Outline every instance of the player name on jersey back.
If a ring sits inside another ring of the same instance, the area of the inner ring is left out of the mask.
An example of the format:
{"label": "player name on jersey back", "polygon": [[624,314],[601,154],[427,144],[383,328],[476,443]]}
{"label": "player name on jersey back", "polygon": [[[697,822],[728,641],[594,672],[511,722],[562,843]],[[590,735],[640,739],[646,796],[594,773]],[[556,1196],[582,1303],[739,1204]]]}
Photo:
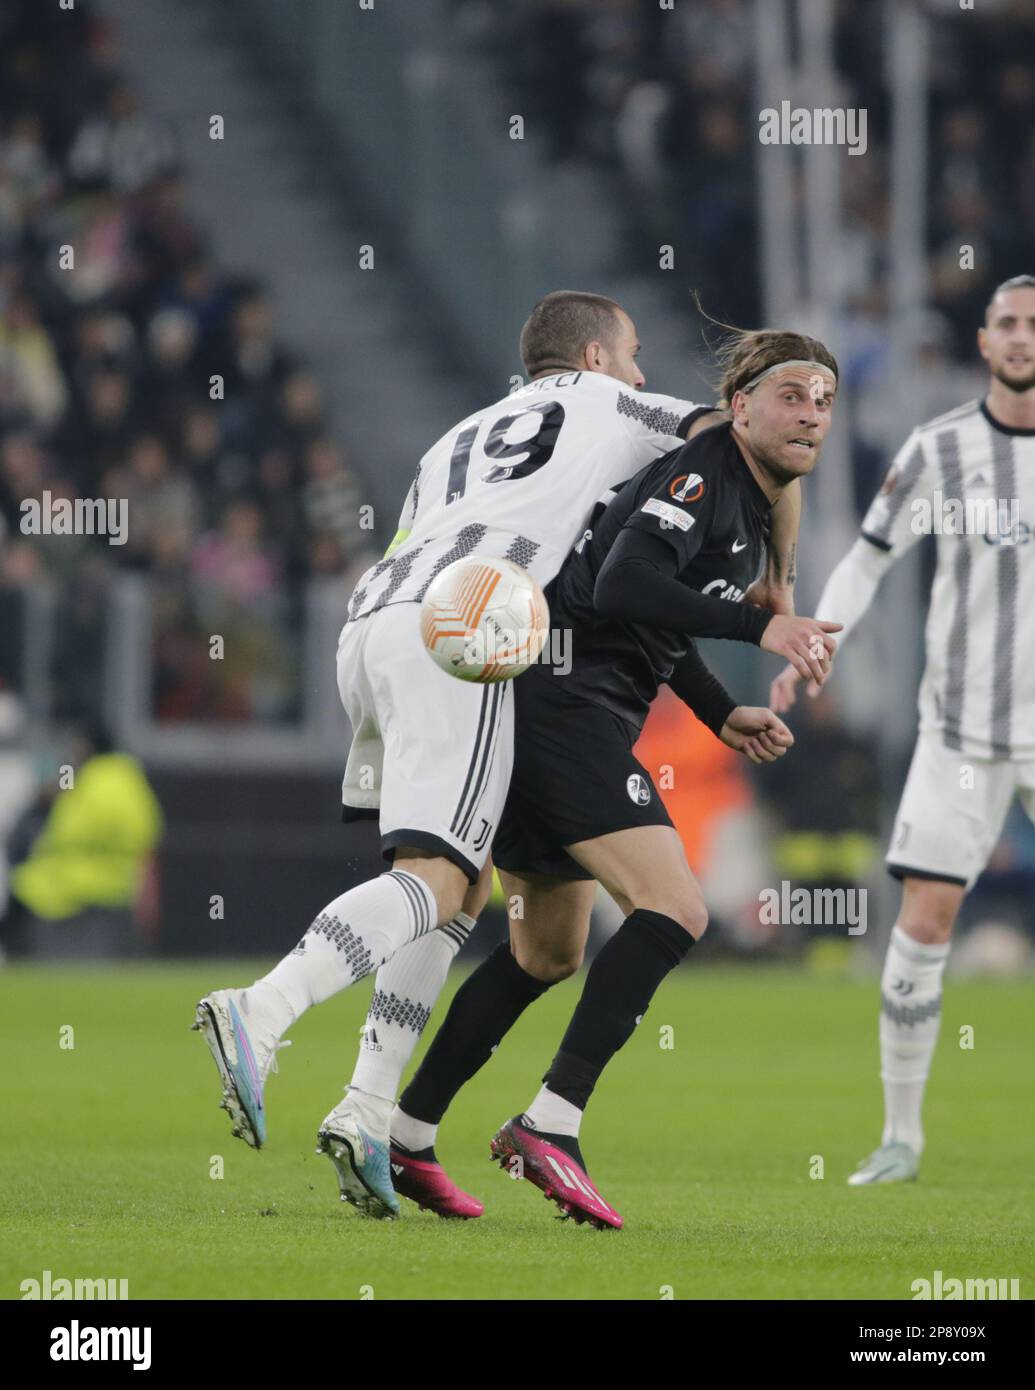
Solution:
{"label": "player name on jersey back", "polygon": [[549,583],[584,528],[596,501],[610,488],[623,484],[646,464],[677,446],[688,419],[701,407],[683,399],[638,391],[604,374],[571,371],[536,380],[455,425],[421,458],[398,523],[404,541],[362,576],[349,602],[348,621],[364,618],[392,603],[419,602],[438,573],[453,561],[475,554],[510,560],[529,570],[542,586]]}

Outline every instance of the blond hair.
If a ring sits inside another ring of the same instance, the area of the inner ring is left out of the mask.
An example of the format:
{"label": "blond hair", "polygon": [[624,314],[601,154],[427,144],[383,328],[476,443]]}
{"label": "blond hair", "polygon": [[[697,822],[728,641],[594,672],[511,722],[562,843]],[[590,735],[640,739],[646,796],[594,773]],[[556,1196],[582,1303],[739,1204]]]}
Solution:
{"label": "blond hair", "polygon": [[822,341],[788,330],[762,329],[758,330],[732,330],[713,351],[723,373],[718,387],[718,408],[729,409],[734,393],[743,389],[759,375],[785,362],[800,361],[816,362],[828,368],[837,380],[839,373],[836,360]]}

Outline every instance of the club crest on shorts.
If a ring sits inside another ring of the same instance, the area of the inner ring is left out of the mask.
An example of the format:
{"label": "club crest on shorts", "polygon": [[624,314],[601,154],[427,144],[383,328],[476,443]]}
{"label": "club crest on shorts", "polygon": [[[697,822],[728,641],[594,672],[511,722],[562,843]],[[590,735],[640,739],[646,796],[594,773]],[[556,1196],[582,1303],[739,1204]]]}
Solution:
{"label": "club crest on shorts", "polygon": [[651,789],[646,780],[639,774],[633,774],[628,777],[626,785],[629,797],[636,805],[645,805],[649,803],[651,798]]}

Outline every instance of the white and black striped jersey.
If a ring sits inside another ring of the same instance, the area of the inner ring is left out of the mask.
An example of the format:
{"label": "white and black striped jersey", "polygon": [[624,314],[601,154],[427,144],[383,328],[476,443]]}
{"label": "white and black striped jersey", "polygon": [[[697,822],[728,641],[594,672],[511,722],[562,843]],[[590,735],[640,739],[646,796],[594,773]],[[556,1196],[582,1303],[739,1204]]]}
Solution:
{"label": "white and black striped jersey", "polygon": [[976,757],[1029,759],[1035,757],[1035,430],[1011,429],[994,420],[985,403],[975,400],[915,429],[899,453],[863,521],[860,540],[828,580],[816,616],[848,622],[840,640],[863,611],[885,568],[929,532],[936,535],[937,561],[926,628],[926,666],[919,694],[920,729],[937,733],[945,746]]}
{"label": "white and black striped jersey", "polygon": [[637,391],[615,379],[599,373],[572,371],[536,380],[457,424],[424,455],[418,466],[399,520],[401,542],[361,577],[349,603],[348,621],[364,618],[390,604],[420,601],[437,574],[451,562],[472,554],[509,559],[528,569],[543,587],[551,580],[584,528],[597,500],[610,487],[623,483],[651,461],[676,447],[697,407],[687,400]]}

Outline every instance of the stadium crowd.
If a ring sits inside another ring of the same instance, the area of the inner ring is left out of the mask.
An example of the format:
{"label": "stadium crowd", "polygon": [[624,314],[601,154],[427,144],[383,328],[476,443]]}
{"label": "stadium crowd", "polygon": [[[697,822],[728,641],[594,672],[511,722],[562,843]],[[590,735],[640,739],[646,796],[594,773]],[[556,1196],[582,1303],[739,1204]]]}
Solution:
{"label": "stadium crowd", "polygon": [[[643,245],[677,244],[680,278],[701,289],[708,312],[727,322],[754,327],[764,319],[758,270],[757,131],[752,0],[700,0],[667,8],[634,0],[536,0],[501,11],[486,0],[453,0],[457,21],[510,80],[509,94],[556,161],[589,161],[614,176],[623,192],[614,205],[629,209],[629,262],[643,267]],[[974,333],[992,285],[1026,268],[1035,236],[1035,10],[1024,0],[1004,0],[964,13],[954,4],[930,0],[931,46],[927,307],[913,325],[919,418],[935,415],[973,394]],[[888,236],[891,220],[888,145],[887,31],[885,7],[870,0],[837,0],[835,39],[838,105],[867,108],[867,157],[849,160],[844,232],[836,248],[837,280],[847,288],[847,321],[838,339],[838,356],[851,396],[856,505],[862,511],[887,464],[888,300]],[[960,249],[974,247],[974,272],[960,275]]]}
{"label": "stadium crowd", "polygon": [[[163,592],[178,595],[158,645],[190,639],[192,609],[244,610],[287,625],[300,582],[310,575],[337,575],[366,559],[356,519],[361,493],[340,442],[329,432],[319,378],[278,339],[275,311],[265,286],[227,273],[212,256],[204,227],[193,217],[174,132],[150,116],[140,95],[120,71],[117,35],[108,22],[81,3],[69,11],[20,0],[0,5],[0,617],[0,685],[13,684],[21,650],[20,596],[41,585],[58,594],[58,715],[96,710],[96,669],[105,584],[113,571],[137,570],[167,581]],[[24,535],[22,502],[47,494],[51,500],[110,497],[128,501],[127,544],[109,546],[104,537]],[[246,718],[255,698],[239,689],[230,701],[209,690],[201,712]],[[157,714],[191,714],[190,694],[170,688],[159,679]]]}
{"label": "stadium crowd", "polygon": [[[757,105],[754,91],[752,5],[749,0],[701,0],[667,9],[633,0],[536,0],[501,13],[486,0],[453,0],[459,21],[509,72],[520,109],[546,118],[548,147],[554,159],[590,158],[619,172],[640,194],[628,204],[660,228],[685,227],[697,283],[706,286],[723,316],[737,323],[758,322],[756,189]],[[933,0],[927,7],[932,23],[929,273],[930,304],[943,316],[954,356],[970,358],[973,323],[983,308],[989,285],[1017,272],[1035,237],[1035,11],[1023,0],[1003,0],[962,15],[957,6]],[[848,191],[854,276],[851,299],[859,311],[878,312],[886,300],[886,266],[881,257],[890,220],[886,14],[873,0],[837,0],[835,36],[838,104],[867,108],[869,156],[854,169]],[[978,269],[969,283],[957,274],[959,245],[974,245]]]}

